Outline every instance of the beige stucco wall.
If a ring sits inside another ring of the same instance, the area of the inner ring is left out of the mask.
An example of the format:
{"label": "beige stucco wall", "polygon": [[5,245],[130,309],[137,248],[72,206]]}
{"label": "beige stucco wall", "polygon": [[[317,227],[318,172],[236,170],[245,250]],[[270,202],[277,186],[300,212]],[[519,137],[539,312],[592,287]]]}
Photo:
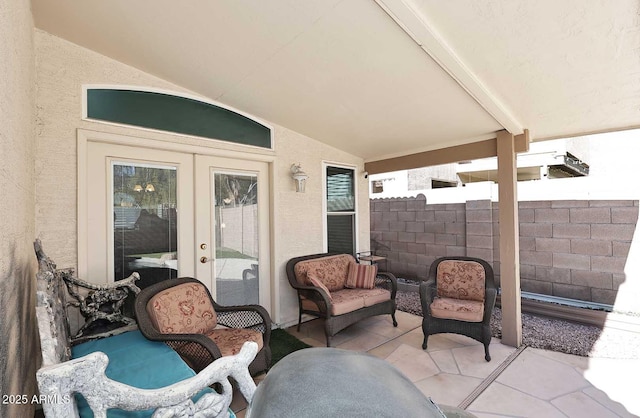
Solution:
{"label": "beige stucco wall", "polygon": [[[36,213],[36,230],[50,256],[62,267],[77,265],[77,168],[76,133],[78,128],[123,134],[191,145],[201,145],[214,148],[220,145],[201,139],[156,133],[81,120],[82,84],[116,84],[165,89],[176,92],[189,92],[184,89],[146,73],[38,30],[35,34],[36,56],[38,135]],[[275,320],[280,323],[290,322],[297,318],[297,302],[284,275],[284,265],[290,257],[323,251],[322,186],[322,161],[355,165],[360,173],[364,162],[360,159],[280,126],[271,124],[274,130],[275,158],[273,165],[273,239],[272,246],[275,275],[273,282]],[[369,219],[368,196],[365,179],[359,174],[359,239],[362,250],[368,248]],[[299,161],[309,176],[306,193],[296,193],[290,171],[290,165]],[[250,154],[255,151],[239,147],[234,148]]]}
{"label": "beige stucco wall", "polygon": [[34,233],[34,165],[35,147],[34,124],[34,70],[33,23],[29,0],[11,0],[0,5],[0,219],[0,313],[0,394],[26,396],[26,404],[17,403],[15,398],[4,398],[0,406],[0,417],[33,416],[34,405],[30,402],[36,390],[35,373],[38,364],[39,348],[36,341],[35,310],[35,260],[32,244]]}
{"label": "beige stucco wall", "polygon": [[[367,182],[364,178],[362,160],[289,130],[278,127],[276,131],[277,160],[275,164],[275,225],[276,251],[275,264],[281,317],[277,319],[283,324],[290,324],[297,319],[298,305],[296,293],[291,289],[286,276],[285,267],[287,261],[296,256],[323,252],[323,193],[323,161],[328,162],[356,165],[358,221],[358,246],[360,251],[369,250],[369,202]],[[306,186],[306,193],[296,193],[294,183],[290,176],[290,165],[299,162],[309,177]]]}

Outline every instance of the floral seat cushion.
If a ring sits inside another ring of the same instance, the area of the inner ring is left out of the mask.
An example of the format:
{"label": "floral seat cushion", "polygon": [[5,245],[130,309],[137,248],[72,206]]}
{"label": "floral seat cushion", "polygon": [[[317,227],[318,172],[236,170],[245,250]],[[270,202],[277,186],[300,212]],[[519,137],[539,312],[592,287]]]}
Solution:
{"label": "floral seat cushion", "polygon": [[[217,346],[222,356],[235,355],[239,353],[244,342],[251,341],[258,343],[258,352],[264,347],[262,333],[251,329],[231,328],[218,328],[206,334]],[[206,350],[203,350],[200,344],[193,342],[189,342],[176,348],[176,351],[182,356],[184,361],[188,363],[195,362],[196,364],[205,363],[210,361],[210,357]]]}
{"label": "floral seat cushion", "polygon": [[216,329],[207,335],[210,339],[214,341],[220,350],[223,356],[234,355],[238,354],[244,343],[248,341],[252,341],[258,344],[258,351],[263,348],[263,340],[262,333],[251,329],[231,328],[222,328],[220,329]]}
{"label": "floral seat cushion", "polygon": [[[391,299],[391,294],[388,290],[379,288],[369,289],[350,289],[346,288],[335,292],[331,292],[332,298],[332,309],[331,314],[335,316],[351,312],[361,308],[374,305]],[[303,309],[318,311],[318,306],[314,301],[307,299],[302,299]]]}
{"label": "floral seat cushion", "polygon": [[445,319],[452,319],[470,322],[482,322],[484,313],[484,303],[479,301],[444,298],[435,298],[430,307],[431,314],[433,317]]}

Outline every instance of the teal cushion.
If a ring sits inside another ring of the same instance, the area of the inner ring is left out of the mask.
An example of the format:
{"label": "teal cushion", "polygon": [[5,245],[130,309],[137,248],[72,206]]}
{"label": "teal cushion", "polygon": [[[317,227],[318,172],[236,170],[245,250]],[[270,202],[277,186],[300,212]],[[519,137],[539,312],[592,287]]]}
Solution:
{"label": "teal cushion", "polygon": [[[135,387],[143,389],[157,389],[186,379],[195,376],[195,372],[184,362],[176,352],[165,344],[161,342],[147,340],[138,330],[80,344],[72,348],[72,358],[78,358],[97,351],[103,351],[109,358],[109,363],[106,370],[106,376],[113,380]],[[150,417],[154,410],[136,411],[126,411],[118,409],[108,409],[108,418],[125,417]],[[86,401],[82,396],[76,395],[80,417],[93,418],[93,414]],[[193,398],[194,402],[201,396],[212,389],[206,388]]]}

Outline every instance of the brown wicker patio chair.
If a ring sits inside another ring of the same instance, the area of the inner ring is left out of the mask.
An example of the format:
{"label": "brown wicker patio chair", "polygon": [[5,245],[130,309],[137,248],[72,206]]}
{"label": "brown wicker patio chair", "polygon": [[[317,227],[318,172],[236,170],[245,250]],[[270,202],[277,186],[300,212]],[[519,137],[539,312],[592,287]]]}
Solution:
{"label": "brown wicker patio chair", "polygon": [[179,278],[162,281],[143,289],[136,298],[135,307],[139,328],[143,335],[150,340],[163,341],[170,346],[198,373],[216,359],[228,355],[236,355],[245,341],[254,341],[259,345],[259,351],[249,368],[250,374],[255,375],[269,368],[271,360],[271,351],[269,346],[271,330],[271,319],[266,310],[259,305],[223,306],[217,304],[204,284],[193,278]]}
{"label": "brown wicker patio chair", "polygon": [[497,291],[494,281],[493,268],[485,261],[477,258],[461,257],[445,257],[435,260],[430,268],[428,280],[421,283],[419,290],[423,314],[423,321],[422,326],[424,337],[422,348],[426,349],[429,335],[441,333],[456,333],[470,337],[484,344],[486,361],[490,361],[489,346],[492,336],[490,326],[491,314],[495,304]]}

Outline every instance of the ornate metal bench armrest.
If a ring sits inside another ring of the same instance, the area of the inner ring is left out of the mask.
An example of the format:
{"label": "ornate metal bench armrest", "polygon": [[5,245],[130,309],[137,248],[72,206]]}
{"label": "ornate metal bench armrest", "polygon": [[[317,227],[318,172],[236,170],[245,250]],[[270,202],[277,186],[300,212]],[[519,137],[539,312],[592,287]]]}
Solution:
{"label": "ornate metal bench armrest", "polygon": [[[132,273],[129,277],[112,283],[94,284],[75,277],[73,268],[64,270],[56,270],[55,274],[59,275],[66,286],[70,299],[67,304],[78,308],[85,319],[85,322],[72,339],[76,342],[82,342],[86,330],[90,328],[95,321],[101,320],[121,325],[120,331],[135,329],[137,323],[134,319],[127,316],[122,312],[123,305],[130,292],[137,296],[141,289],[134,284],[140,277],[137,272]],[[105,332],[104,336],[113,334],[113,332]]]}
{"label": "ornate metal bench armrest", "polygon": [[[203,416],[228,417],[228,409],[232,399],[233,392],[229,377],[233,378],[242,394],[249,403],[253,397],[256,386],[248,371],[248,367],[258,352],[257,343],[246,342],[236,356],[225,356],[212,363],[195,376],[172,385],[157,389],[139,389],[109,379],[105,374],[109,359],[103,352],[96,352],[80,358],[42,368],[36,374],[41,395],[50,402],[43,403],[43,409],[47,417],[52,418],[78,417],[77,407],[73,401],[73,394],[79,392],[86,399],[96,418],[106,418],[106,411],[110,408],[118,408],[126,410],[142,410],[156,408],[153,417],[160,418],[186,415],[190,416],[200,412]],[[220,383],[223,389],[221,393],[213,391],[204,395],[194,404],[190,398],[213,383]]]}
{"label": "ornate metal bench armrest", "polygon": [[139,280],[139,274],[136,272],[132,273],[129,277],[110,283],[103,283],[99,284],[91,283],[81,279],[74,277],[74,269],[66,269],[64,270],[60,270],[68,273],[63,276],[64,281],[89,290],[106,290],[122,288],[129,288],[136,294],[140,292],[140,289],[135,285],[135,281]]}

